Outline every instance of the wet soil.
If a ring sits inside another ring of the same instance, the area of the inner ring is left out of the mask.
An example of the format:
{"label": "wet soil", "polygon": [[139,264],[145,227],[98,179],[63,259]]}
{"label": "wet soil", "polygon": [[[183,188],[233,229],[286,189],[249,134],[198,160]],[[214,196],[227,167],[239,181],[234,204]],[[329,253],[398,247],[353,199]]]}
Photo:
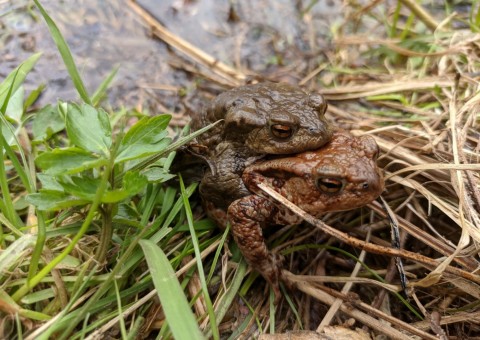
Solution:
{"label": "wet soil", "polygon": [[[140,0],[139,4],[150,12],[173,33],[188,41],[216,58],[253,76],[295,82],[299,79],[289,79],[289,70],[307,67],[310,60],[318,66],[318,61],[325,58],[324,53],[336,21],[340,19],[341,9],[336,1],[319,1],[309,8],[310,1],[271,0],[259,2],[255,1],[173,0],[164,1]],[[89,93],[93,93],[116,65],[120,66],[118,73],[109,91],[109,103],[116,107],[124,106],[129,107],[136,106],[156,112],[180,112],[185,111],[180,97],[194,90],[200,80],[180,66],[191,61],[152,36],[140,17],[133,11],[126,0],[67,0],[63,1],[43,0],[43,5],[57,25],[68,42]],[[27,90],[31,90],[42,84],[47,85],[37,106],[62,100],[74,100],[78,98],[46,25],[35,7],[29,7],[30,1],[0,1],[0,79],[5,77],[11,70],[33,53],[42,52],[42,57],[26,81]]]}

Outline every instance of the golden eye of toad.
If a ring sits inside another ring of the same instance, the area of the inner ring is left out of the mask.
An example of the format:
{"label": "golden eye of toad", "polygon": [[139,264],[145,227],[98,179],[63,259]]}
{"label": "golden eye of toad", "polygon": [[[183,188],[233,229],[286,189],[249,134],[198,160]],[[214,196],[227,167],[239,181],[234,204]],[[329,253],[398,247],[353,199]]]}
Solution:
{"label": "golden eye of toad", "polygon": [[274,124],[270,126],[270,131],[273,137],[283,140],[289,139],[293,134],[293,130],[291,126],[280,124]]}
{"label": "golden eye of toad", "polygon": [[337,193],[341,191],[342,190],[344,185],[343,181],[337,178],[319,178],[317,181],[317,188],[325,193],[329,193],[329,194],[333,193]]}

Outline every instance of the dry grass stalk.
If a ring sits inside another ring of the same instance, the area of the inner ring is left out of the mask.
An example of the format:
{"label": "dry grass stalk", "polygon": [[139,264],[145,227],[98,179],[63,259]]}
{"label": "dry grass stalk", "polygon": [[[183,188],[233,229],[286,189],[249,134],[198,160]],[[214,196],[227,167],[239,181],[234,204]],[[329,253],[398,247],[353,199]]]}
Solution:
{"label": "dry grass stalk", "polygon": [[434,52],[419,52],[407,49],[402,47],[398,45],[401,41],[400,39],[386,39],[372,38],[368,36],[349,36],[347,37],[342,37],[335,40],[335,42],[338,46],[367,45],[378,45],[387,47],[393,51],[397,52],[401,55],[409,57],[431,57],[449,55],[457,53],[461,51],[461,47],[450,48],[445,50]]}
{"label": "dry grass stalk", "polygon": [[428,27],[433,31],[434,31],[438,29],[440,25],[424,8],[415,1],[413,0],[400,0],[401,4],[402,3],[406,6],[414,13],[419,17],[419,19],[423,21],[427,27]]}
{"label": "dry grass stalk", "polygon": [[333,89],[323,89],[320,91],[327,99],[334,100],[347,100],[387,94],[396,93],[403,91],[410,91],[429,89],[436,87],[451,87],[454,83],[450,80],[442,78],[431,78],[429,79],[416,80],[412,79],[400,81],[396,80],[390,83],[383,83],[373,82],[360,85],[344,86],[340,86]]}
{"label": "dry grass stalk", "polygon": [[[337,297],[334,302],[330,307],[328,311],[323,318],[321,322],[317,328],[316,331],[320,333],[323,332],[326,326],[330,325],[337,312],[341,308],[343,301]],[[366,253],[363,249],[359,257],[359,260],[351,274],[350,278],[352,279],[356,278],[362,267],[360,261],[364,263]],[[353,281],[348,280],[342,288],[341,293],[344,294],[348,294],[353,286]],[[369,241],[370,232],[367,238]],[[389,288],[384,287],[387,289]]]}
{"label": "dry grass stalk", "polygon": [[[285,271],[284,274],[287,279],[292,281],[298,289],[331,306],[335,302],[335,298],[340,298],[346,302],[340,307],[341,311],[374,329],[386,335],[396,339],[411,339],[411,337],[401,332],[387,324],[376,319],[368,314],[367,313],[373,313],[378,316],[384,313],[370,307],[369,305],[357,302],[354,297],[341,294],[332,290],[316,289],[310,283],[303,281],[295,281],[289,273]],[[387,320],[395,324],[396,327],[409,331],[414,334],[421,336],[425,339],[436,339],[436,337],[412,327],[405,323],[390,317],[384,314],[382,319]],[[360,306],[368,312],[366,313],[350,306],[348,305]]]}

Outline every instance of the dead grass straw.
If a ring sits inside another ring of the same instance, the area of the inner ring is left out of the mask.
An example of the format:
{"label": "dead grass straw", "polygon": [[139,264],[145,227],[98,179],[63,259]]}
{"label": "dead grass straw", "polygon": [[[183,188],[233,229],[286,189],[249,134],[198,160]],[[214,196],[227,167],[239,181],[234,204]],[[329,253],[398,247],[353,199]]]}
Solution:
{"label": "dead grass straw", "polygon": [[[367,253],[365,262],[380,273],[390,271],[386,257],[399,257],[405,261],[405,275],[409,279],[407,293],[413,306],[425,319],[420,321],[388,293],[379,302],[380,310],[369,305],[378,291],[358,280],[354,286],[355,295],[341,294],[341,285],[331,283],[325,286],[320,279],[314,283],[316,273],[343,276],[348,276],[349,261],[335,250],[329,250],[329,260],[319,260],[317,251],[305,250],[291,256],[289,262],[293,273],[307,267],[312,277],[308,280],[285,271],[286,279],[308,297],[292,294],[298,305],[314,306],[303,321],[306,325],[315,320],[314,330],[321,322],[318,304],[333,305],[337,297],[343,301],[337,321],[351,316],[364,326],[397,339],[408,338],[413,335],[432,340],[440,330],[445,334],[456,334],[460,328],[464,336],[480,334],[480,322],[478,316],[480,283],[478,249],[480,238],[480,196],[479,192],[480,138],[478,127],[480,101],[478,76],[480,61],[478,54],[478,35],[468,30],[444,29],[441,36],[430,36],[427,48],[416,50],[401,46],[408,33],[397,39],[374,33],[367,38],[345,32],[356,11],[349,11],[326,54],[328,58],[306,68],[290,70],[306,86],[325,95],[330,100],[329,119],[334,125],[352,130],[358,135],[367,133],[375,137],[382,151],[379,161],[385,172],[386,190],[383,195],[389,210],[376,202],[361,210],[326,215],[322,221],[313,219],[265,187],[261,189],[321,230],[317,235],[331,234],[338,248],[351,253],[362,250]],[[130,1],[131,5],[148,23],[159,37],[227,81],[231,86],[240,84],[245,78],[244,74],[226,66],[166,31]],[[431,31],[436,30],[440,23],[414,1],[402,1]],[[282,304],[277,311],[283,321],[275,331],[279,332],[302,327],[295,321],[289,321],[290,310]],[[402,237],[401,248],[392,248],[389,238],[389,218],[397,223]],[[249,300],[253,312],[266,310],[264,295],[255,296],[253,289]],[[287,241],[288,247],[299,246],[309,240],[318,241],[308,233]],[[386,49],[395,56],[382,55],[383,59],[367,54],[372,50],[380,54]],[[398,273],[389,283],[399,288]],[[372,276],[369,272],[361,270],[356,276]],[[369,227],[372,235],[369,241],[364,241]],[[269,322],[258,312],[259,323]],[[358,67],[358,59],[365,65]],[[278,75],[283,74],[279,65]]]}

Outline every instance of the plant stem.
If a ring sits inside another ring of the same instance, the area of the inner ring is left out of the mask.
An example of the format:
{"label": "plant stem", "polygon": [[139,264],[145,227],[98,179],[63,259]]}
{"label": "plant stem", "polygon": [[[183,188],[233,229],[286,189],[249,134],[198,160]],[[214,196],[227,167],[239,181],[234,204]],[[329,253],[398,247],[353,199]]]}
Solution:
{"label": "plant stem", "polygon": [[100,238],[99,247],[98,247],[95,255],[95,259],[97,263],[101,264],[104,262],[109,245],[112,238],[113,233],[112,218],[112,205],[108,204],[110,205],[106,205],[104,209],[101,209],[103,219]]}
{"label": "plant stem", "polygon": [[2,193],[3,201],[2,207],[2,211],[6,218],[14,225],[18,226],[21,224],[18,216],[14,208],[9,189],[4,160],[4,151],[6,143],[4,136],[0,134],[0,159],[2,160],[2,164],[0,166],[0,189]]}
{"label": "plant stem", "polygon": [[38,263],[39,265],[41,255],[43,251],[46,239],[46,232],[45,217],[44,212],[37,210],[37,214],[38,225],[37,232],[37,238],[34,249],[32,253],[27,280],[27,282],[32,279],[36,272],[38,268]]}

